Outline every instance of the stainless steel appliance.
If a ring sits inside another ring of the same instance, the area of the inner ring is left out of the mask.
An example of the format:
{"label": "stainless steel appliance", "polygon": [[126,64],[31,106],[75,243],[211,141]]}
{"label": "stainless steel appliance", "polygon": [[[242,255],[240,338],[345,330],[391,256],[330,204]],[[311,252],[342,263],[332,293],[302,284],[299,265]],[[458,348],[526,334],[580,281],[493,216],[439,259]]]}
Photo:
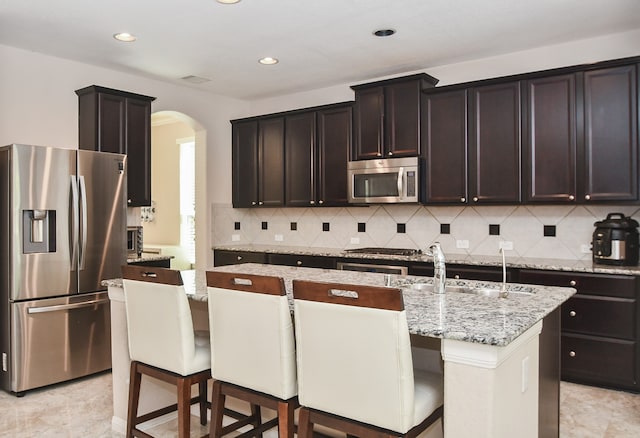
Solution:
{"label": "stainless steel appliance", "polygon": [[0,308],[2,368],[0,375],[2,388],[17,393],[111,368],[110,323],[109,301],[101,280],[121,276],[120,268],[126,261],[126,159],[125,155],[14,144],[0,148]]}
{"label": "stainless steel appliance", "polygon": [[408,157],[406,158],[397,158],[354,161],[348,162],[348,203],[418,203],[419,179],[419,157]]}
{"label": "stainless steel appliance", "polygon": [[638,222],[629,217],[625,217],[623,213],[609,213],[605,220],[594,222],[596,228],[593,234],[592,249],[593,259],[594,263],[633,266],[638,264],[639,258],[639,247]]}
{"label": "stainless steel appliance", "polygon": [[143,248],[143,226],[127,226],[127,253],[129,257],[141,257],[142,252]]}

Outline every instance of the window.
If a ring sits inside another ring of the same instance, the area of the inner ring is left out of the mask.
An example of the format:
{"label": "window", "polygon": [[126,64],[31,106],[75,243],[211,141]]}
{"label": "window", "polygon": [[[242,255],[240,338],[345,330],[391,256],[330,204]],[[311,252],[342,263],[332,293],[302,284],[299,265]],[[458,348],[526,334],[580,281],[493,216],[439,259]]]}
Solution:
{"label": "window", "polygon": [[194,141],[180,143],[180,209],[181,225],[180,240],[188,262],[195,265],[195,145]]}

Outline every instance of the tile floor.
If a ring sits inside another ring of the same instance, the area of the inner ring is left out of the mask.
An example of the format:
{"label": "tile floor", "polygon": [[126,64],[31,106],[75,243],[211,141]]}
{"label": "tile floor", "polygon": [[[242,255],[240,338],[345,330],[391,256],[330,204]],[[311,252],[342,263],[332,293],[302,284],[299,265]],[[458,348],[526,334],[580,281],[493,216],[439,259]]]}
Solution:
{"label": "tile floor", "polygon": [[[29,392],[21,399],[0,390],[0,438],[58,437],[75,438],[120,438],[124,435],[111,431],[111,373],[104,373],[96,376]],[[625,438],[640,437],[640,395],[562,382],[561,387],[561,438]],[[177,428],[176,420],[156,427],[149,431],[159,438],[175,437]],[[196,417],[192,417],[192,437],[200,437],[207,432],[208,426],[200,426]]]}

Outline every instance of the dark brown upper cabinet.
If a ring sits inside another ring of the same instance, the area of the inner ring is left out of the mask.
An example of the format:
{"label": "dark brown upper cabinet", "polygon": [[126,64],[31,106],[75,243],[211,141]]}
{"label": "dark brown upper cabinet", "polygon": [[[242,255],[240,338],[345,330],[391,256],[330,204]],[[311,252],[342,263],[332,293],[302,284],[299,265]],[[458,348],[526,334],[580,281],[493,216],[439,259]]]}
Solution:
{"label": "dark brown upper cabinet", "polygon": [[352,159],[358,160],[397,157],[418,156],[420,152],[420,135],[421,101],[420,94],[422,90],[435,86],[438,80],[426,74],[419,74],[350,87],[355,91],[354,124],[355,141]]}
{"label": "dark brown upper cabinet", "polygon": [[156,98],[93,85],[75,91],[79,99],[79,149],[127,154],[127,206],[151,206],[151,102]]}
{"label": "dark brown upper cabinet", "polygon": [[285,173],[286,187],[285,202],[287,206],[326,206],[347,205],[347,163],[351,146],[352,132],[352,103],[336,105],[322,109],[301,111],[285,116],[285,155],[286,169]]}
{"label": "dark brown upper cabinet", "polygon": [[284,117],[274,117],[257,120],[242,120],[232,121],[232,158],[233,162],[232,171],[232,201],[234,207],[274,207],[284,205]]}
{"label": "dark brown upper cabinet", "polygon": [[467,89],[441,92],[435,91],[422,95],[422,121],[421,128],[423,165],[421,169],[423,185],[421,203],[443,203],[447,204],[468,203],[467,145]]}
{"label": "dark brown upper cabinet", "polygon": [[638,83],[637,64],[593,70],[584,72],[584,155],[581,159],[584,164],[584,188],[579,196],[587,202],[600,201],[638,201]]}
{"label": "dark brown upper cabinet", "polygon": [[532,79],[524,82],[525,116],[524,136],[523,147],[524,151],[523,182],[526,202],[575,202],[577,195],[577,171],[576,167],[577,149],[576,74],[568,74]]}
{"label": "dark brown upper cabinet", "polygon": [[469,88],[469,194],[472,204],[493,203],[519,203],[521,199],[520,183],[521,179],[521,108],[520,81],[515,81]]}

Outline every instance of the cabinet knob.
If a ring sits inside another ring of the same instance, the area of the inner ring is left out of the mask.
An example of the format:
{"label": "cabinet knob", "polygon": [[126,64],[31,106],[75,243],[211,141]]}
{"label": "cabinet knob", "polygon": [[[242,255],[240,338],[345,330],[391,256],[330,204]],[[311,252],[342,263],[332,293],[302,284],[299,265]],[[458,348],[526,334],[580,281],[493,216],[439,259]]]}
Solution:
{"label": "cabinet knob", "polygon": [[472,198],[473,202],[478,202],[479,198],[478,197],[474,197]]}
{"label": "cabinet knob", "polygon": [[460,277],[457,273],[455,276],[454,274],[454,279],[460,279]]}
{"label": "cabinet knob", "polygon": [[465,197],[461,197],[460,200],[463,204],[464,203],[466,202],[466,198]]}
{"label": "cabinet knob", "polygon": [[132,200],[131,199],[127,199],[127,203],[130,204],[132,203]]}
{"label": "cabinet knob", "polygon": [[298,265],[296,266],[301,266],[303,264],[301,260],[297,260],[296,264]]}
{"label": "cabinet knob", "polygon": [[393,154],[393,152],[389,151],[388,154],[390,156],[394,155]]}
{"label": "cabinet knob", "polygon": [[258,204],[259,205],[263,205],[263,201],[259,201]]}
{"label": "cabinet knob", "polygon": [[323,204],[324,201],[323,200],[319,200],[318,202],[319,204]]}
{"label": "cabinet knob", "polygon": [[256,205],[256,202],[254,201],[250,204],[255,205]]}
{"label": "cabinet knob", "polygon": [[379,157],[383,156],[382,155],[382,153],[377,153],[376,155]]}
{"label": "cabinet knob", "polygon": [[585,194],[585,200],[590,200],[591,198],[591,196],[587,194],[586,196]]}
{"label": "cabinet knob", "polygon": [[239,261],[243,259],[243,257],[241,256],[237,256],[237,260]]}
{"label": "cabinet knob", "polygon": [[568,199],[571,201],[575,200],[575,196],[573,195],[569,195]]}
{"label": "cabinet knob", "polygon": [[576,356],[576,352],[574,351],[570,351],[569,354],[570,357],[574,357]]}
{"label": "cabinet knob", "polygon": [[315,201],[311,200],[310,203],[311,205],[315,205]]}
{"label": "cabinet knob", "polygon": [[576,316],[576,312],[573,310],[572,309],[569,313],[569,316],[574,317]]}
{"label": "cabinet knob", "polygon": [[577,282],[574,280],[570,280],[569,285],[573,287],[574,286],[576,286]]}

